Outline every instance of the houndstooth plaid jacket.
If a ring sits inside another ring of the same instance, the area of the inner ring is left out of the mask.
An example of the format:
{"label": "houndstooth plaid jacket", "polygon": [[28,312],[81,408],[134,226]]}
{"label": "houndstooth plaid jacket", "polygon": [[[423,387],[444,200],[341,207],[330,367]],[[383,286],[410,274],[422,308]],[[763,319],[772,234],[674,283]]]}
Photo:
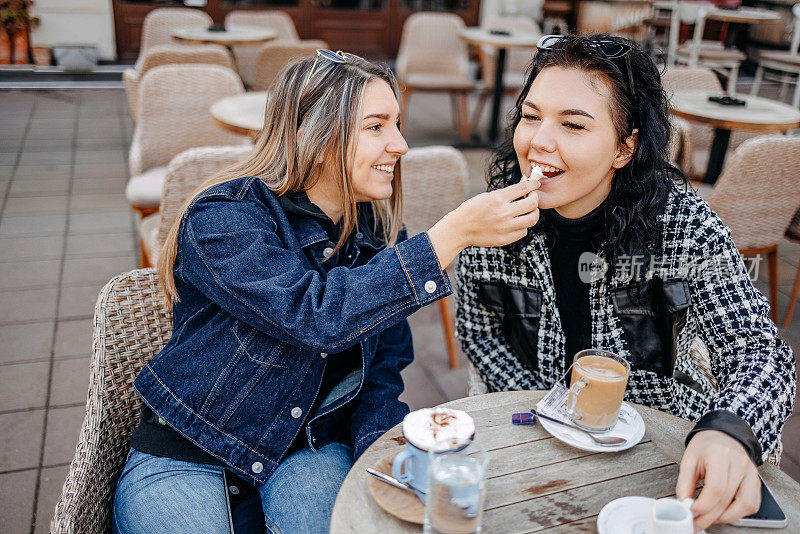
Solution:
{"label": "houndstooth plaid jacket", "polygon": [[[789,347],[777,337],[777,328],[770,320],[768,302],[754,287],[727,228],[703,200],[692,193],[676,188],[661,219],[663,226],[663,248],[651,258],[641,279],[631,279],[636,269],[618,268],[609,283],[606,276],[594,276],[590,284],[590,298],[593,346],[621,354],[632,366],[625,398],[694,421],[711,410],[727,410],[747,421],[761,445],[764,460],[777,444],[785,420],[791,414],[795,391],[795,360]],[[491,391],[551,388],[565,373],[565,341],[556,302],[548,253],[543,236],[537,233],[531,242],[515,254],[504,248],[468,248],[460,256],[457,268],[457,330],[463,349]],[[651,283],[658,278],[662,287],[671,287],[669,353],[643,359],[626,327],[630,318],[665,315],[663,308],[627,298],[631,286]],[[525,329],[513,328],[514,321],[533,321],[533,333],[522,345],[535,350],[534,367],[519,357],[520,340],[509,339]],[[486,299],[486,287],[501,287],[502,301]]]}

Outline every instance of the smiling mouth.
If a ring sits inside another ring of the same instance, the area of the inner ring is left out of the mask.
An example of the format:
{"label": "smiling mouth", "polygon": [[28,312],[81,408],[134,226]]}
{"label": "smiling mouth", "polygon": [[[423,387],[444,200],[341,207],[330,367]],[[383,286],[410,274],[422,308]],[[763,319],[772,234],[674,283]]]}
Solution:
{"label": "smiling mouth", "polygon": [[539,163],[529,159],[529,163],[532,169],[537,166],[541,171],[544,178],[553,178],[562,174],[565,172],[564,170],[553,166]]}
{"label": "smiling mouth", "polygon": [[373,165],[372,168],[384,173],[389,174],[393,174],[394,169],[394,165],[384,164],[380,164],[378,165]]}

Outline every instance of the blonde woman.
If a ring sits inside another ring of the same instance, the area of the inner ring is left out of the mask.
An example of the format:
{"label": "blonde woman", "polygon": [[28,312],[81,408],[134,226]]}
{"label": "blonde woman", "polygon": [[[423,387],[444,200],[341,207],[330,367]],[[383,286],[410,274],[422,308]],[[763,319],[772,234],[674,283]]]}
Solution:
{"label": "blonde woman", "polygon": [[266,525],[270,532],[326,532],[336,494],[354,459],[409,411],[397,398],[404,388],[400,372],[413,358],[408,315],[452,292],[444,268],[468,245],[496,246],[516,241],[539,219],[535,195],[528,196],[539,184],[527,181],[470,199],[425,232],[407,239],[401,226],[402,207],[399,159],[408,149],[398,127],[397,83],[390,71],[351,55],[320,50],[315,57],[292,63],[277,80],[267,111],[265,125],[252,153],[243,161],[209,180],[187,205],[167,240],[158,269],[174,317],[173,334],[165,348],[145,366],[133,385],[146,405],[116,492],[113,531],[122,533],[259,531]]}

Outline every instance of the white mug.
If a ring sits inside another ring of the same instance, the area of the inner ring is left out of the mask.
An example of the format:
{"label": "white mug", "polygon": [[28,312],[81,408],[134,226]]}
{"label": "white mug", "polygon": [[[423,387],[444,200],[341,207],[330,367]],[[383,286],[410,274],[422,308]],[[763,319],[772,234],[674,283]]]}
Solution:
{"label": "white mug", "polygon": [[694,534],[693,514],[691,508],[694,501],[691,497],[680,501],[673,498],[663,498],[656,501],[652,508],[645,532],[647,534]]}

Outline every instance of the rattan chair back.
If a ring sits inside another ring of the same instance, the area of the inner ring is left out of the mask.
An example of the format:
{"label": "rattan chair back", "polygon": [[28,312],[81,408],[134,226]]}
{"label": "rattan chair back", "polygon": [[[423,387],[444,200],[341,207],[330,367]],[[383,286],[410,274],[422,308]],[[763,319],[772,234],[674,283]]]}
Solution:
{"label": "rattan chair back", "polygon": [[405,81],[409,74],[425,74],[446,77],[468,77],[468,60],[467,45],[459,36],[459,31],[465,27],[463,20],[457,15],[450,13],[418,12],[409,16],[404,24],[396,64],[396,72],[400,81]]}
{"label": "rattan chair back", "polygon": [[144,18],[139,56],[136,63],[136,70],[141,71],[141,64],[144,52],[154,46],[176,44],[171,33],[178,28],[186,26],[210,26],[213,22],[211,17],[204,12],[197,9],[174,7],[176,8],[165,8],[152,9]]}
{"label": "rattan chair back", "polygon": [[187,149],[202,146],[241,145],[250,143],[248,138],[227,132],[215,124],[208,109],[216,100],[245,92],[241,81],[233,70],[216,65],[168,65],[153,68],[143,76],[137,105],[138,117],[129,159],[131,177],[153,167],[166,166],[175,155]]}
{"label": "rattan chair back", "polygon": [[151,69],[160,66],[172,64],[213,64],[222,66],[234,70],[235,66],[231,56],[227,49],[219,45],[188,45],[170,44],[168,45],[157,45],[143,52],[140,70],[128,69],[124,72],[123,78],[131,116],[136,122],[136,114],[138,94],[142,76]]}
{"label": "rattan chair back", "polygon": [[[226,25],[245,25],[274,29],[277,33],[276,41],[288,44],[299,42],[299,37],[292,18],[283,11],[269,11],[235,10],[227,14],[225,18]],[[237,64],[239,73],[246,86],[255,88],[256,76],[256,63],[261,47],[257,46],[235,46],[233,51]]]}
{"label": "rattan chair back", "polygon": [[410,149],[406,155],[401,158],[401,170],[403,194],[403,218],[406,225],[409,237],[427,230],[446,214],[460,205],[466,198],[468,183],[467,163],[463,155],[453,147],[445,146],[430,146]]}
{"label": "rattan chair back", "polygon": [[51,534],[104,534],[110,532],[112,505],[117,481],[123,468],[130,445],[129,438],[139,421],[141,402],[131,384],[145,363],[162,349],[172,333],[172,314],[165,309],[155,269],[131,271],[113,278],[101,291],[95,309],[91,368],[85,418],[81,429],[76,451],[51,523]]}
{"label": "rattan chair back", "polygon": [[715,185],[709,198],[709,204],[731,230],[734,242],[739,249],[766,247],[779,244],[800,204],[800,137],[771,135],[752,138],[744,142],[727,160],[721,176]]}
{"label": "rattan chair back", "polygon": [[271,42],[260,46],[255,64],[255,73],[253,82],[250,87],[255,90],[268,90],[272,84],[286,65],[291,61],[298,58],[313,56],[318,48],[328,48],[327,42],[316,40],[308,40],[294,43],[288,42]]}

